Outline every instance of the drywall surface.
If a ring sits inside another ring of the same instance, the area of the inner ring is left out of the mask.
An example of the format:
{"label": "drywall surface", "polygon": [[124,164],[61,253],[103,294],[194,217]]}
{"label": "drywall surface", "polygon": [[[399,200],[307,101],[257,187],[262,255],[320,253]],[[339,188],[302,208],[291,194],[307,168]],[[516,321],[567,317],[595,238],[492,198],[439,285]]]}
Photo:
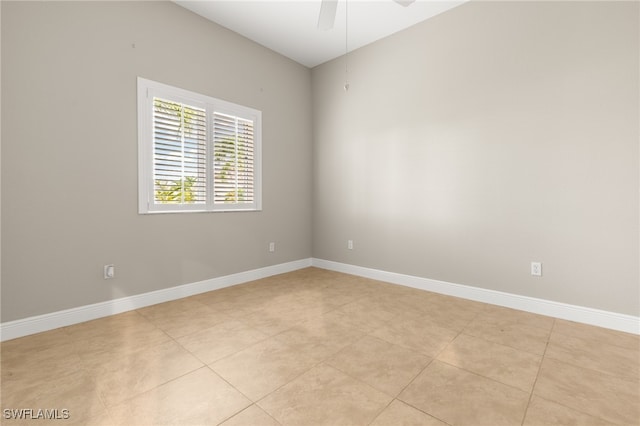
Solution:
{"label": "drywall surface", "polygon": [[[2,322],[142,293],[310,257],[311,247],[311,127],[310,70],[169,2],[2,2]],[[138,215],[137,124],[136,80],[139,76],[261,110],[263,121],[263,210],[259,212]],[[116,278],[103,280],[104,264],[115,264]],[[276,242],[276,253],[267,252],[270,241]]]}
{"label": "drywall surface", "polygon": [[[635,2],[470,2],[348,55],[349,92],[344,92],[345,62],[343,57],[312,69],[314,142],[313,257],[638,316],[640,312],[639,257],[639,4]],[[542,278],[529,275],[531,261],[542,262]],[[347,240],[353,240],[353,250],[347,249]]]}

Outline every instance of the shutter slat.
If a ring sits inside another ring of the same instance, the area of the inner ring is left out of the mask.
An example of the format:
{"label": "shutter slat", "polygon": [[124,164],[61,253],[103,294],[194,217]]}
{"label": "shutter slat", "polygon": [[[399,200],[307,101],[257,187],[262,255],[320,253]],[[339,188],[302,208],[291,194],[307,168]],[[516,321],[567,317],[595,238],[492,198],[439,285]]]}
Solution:
{"label": "shutter slat", "polygon": [[253,175],[254,171],[253,164],[253,125],[251,121],[221,113],[214,112],[213,117],[214,127],[213,131],[214,151],[214,202],[221,203],[253,202]]}
{"label": "shutter slat", "polygon": [[189,203],[201,204],[206,202],[206,114],[203,109],[162,99],[154,98],[153,132],[154,140],[154,156],[153,165],[154,187],[154,202],[162,204],[182,204]]}

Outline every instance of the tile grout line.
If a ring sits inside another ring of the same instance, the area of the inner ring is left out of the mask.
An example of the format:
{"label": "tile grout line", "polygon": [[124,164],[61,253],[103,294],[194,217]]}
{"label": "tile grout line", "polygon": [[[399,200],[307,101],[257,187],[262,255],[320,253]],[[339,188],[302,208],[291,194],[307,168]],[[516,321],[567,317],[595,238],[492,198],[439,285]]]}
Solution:
{"label": "tile grout line", "polygon": [[[632,380],[632,381],[636,380],[638,376],[625,375],[617,374],[613,372],[601,369],[588,367],[581,364],[573,360],[561,359],[557,357],[549,356],[548,359],[582,369],[590,371],[607,376],[613,378],[620,379],[626,381]],[[567,338],[575,339],[584,342],[590,343],[589,339],[586,339],[572,335],[560,332],[554,332]],[[617,348],[617,349],[625,351],[633,351],[633,349],[621,346],[617,346],[613,344],[609,343],[605,343],[605,345]],[[548,343],[551,343],[550,339]]]}
{"label": "tile grout line", "polygon": [[[252,399],[247,396],[221,376],[206,363],[185,347],[179,342],[176,340],[179,338],[187,336],[187,335],[176,338],[172,336],[159,326],[151,319],[136,310],[134,311],[148,322],[155,328],[167,336],[169,339],[168,341],[152,345],[150,347],[158,346],[166,343],[172,341],[179,347],[193,357],[193,358],[202,363],[199,367],[161,383],[154,387],[145,391],[141,392],[115,404],[110,407],[104,402],[99,394],[98,395],[102,403],[110,418],[112,418],[111,413],[112,408],[128,402],[140,396],[148,393],[160,387],[177,380],[203,368],[207,368],[214,374],[250,401],[253,403],[241,410],[242,411],[255,403]],[[257,342],[253,342],[256,344],[267,339],[272,336],[268,336]],[[211,327],[206,329],[212,328],[228,320],[224,320]],[[228,418],[224,419],[223,422],[239,413],[237,412]],[[235,354],[247,348],[244,348],[234,353]],[[232,320],[237,320],[237,319],[230,317],[228,318]],[[190,334],[194,334],[202,330],[199,330]],[[247,327],[251,327],[245,324]]]}
{"label": "tile grout line", "polygon": [[[419,408],[414,406],[408,402],[398,398],[426,369],[436,361],[438,356],[445,351],[447,347],[461,335],[464,330],[465,326],[458,332],[454,338],[453,338],[439,351],[431,359],[412,379],[402,389],[394,399],[399,401],[419,411],[444,423],[449,425],[450,423],[431,414],[426,412]],[[469,321],[467,325],[471,323],[480,313],[476,313],[476,315]]]}
{"label": "tile grout line", "polygon": [[[293,378],[272,391],[260,398],[254,402],[256,405],[261,401],[270,395],[276,392],[280,389],[287,385],[296,380],[311,370],[325,363],[327,359],[343,350],[341,349],[325,358],[320,360],[314,364],[309,368],[304,370]],[[293,346],[285,342],[275,339],[280,343],[287,346],[292,349],[296,349]],[[352,342],[344,348],[349,347],[356,342]],[[335,369],[335,367],[325,364],[327,366]],[[363,335],[358,341],[365,337]],[[278,335],[274,335],[273,338]],[[337,369],[335,370],[342,371]]]}
{"label": "tile grout line", "polygon": [[257,405],[254,401],[250,405],[244,408],[230,416],[217,423],[216,426],[222,425],[224,423],[232,419],[237,416],[246,411],[253,406],[260,410],[279,425],[283,425],[278,421],[270,414]]}
{"label": "tile grout line", "polygon": [[[212,368],[210,364],[205,364],[205,366],[211,370],[215,374],[244,396],[259,408],[273,418],[271,414],[258,405],[258,403],[267,397],[290,383],[294,381],[314,368],[325,362],[326,359],[322,359],[317,362],[277,388],[256,400],[254,400],[242,392],[235,386],[229,382]],[[269,339],[274,339],[279,343],[284,345],[292,349],[296,349],[293,346],[285,342],[276,339],[277,336],[297,326],[295,324],[290,327],[275,334],[267,336],[263,339],[248,346],[238,351],[221,358],[215,361],[216,362],[229,357]],[[254,328],[249,325],[243,322],[247,327]],[[320,315],[323,316],[327,313],[325,312]],[[235,319],[237,320],[242,322],[241,319]],[[346,346],[350,346],[354,343],[352,343]],[[274,418],[278,423],[277,419]],[[335,355],[333,354],[329,356]],[[237,413],[233,415],[239,414]]]}
{"label": "tile grout line", "polygon": [[[115,407],[130,401],[138,396],[143,395],[175,379],[175,377],[152,388],[131,396],[112,405],[107,404],[96,386],[95,391],[98,398],[102,404],[109,418],[113,421],[112,409]],[[136,310],[133,310],[133,312],[146,322],[150,324],[153,328],[168,337],[168,341],[153,344],[131,351],[130,354],[136,353],[165,344],[173,340],[172,337],[148,318]],[[83,369],[89,377],[97,382],[97,375],[92,370],[88,369],[81,353],[77,351],[75,351],[83,365]],[[86,340],[92,337],[86,337],[80,340]],[[98,321],[103,318],[99,318],[91,321]],[[104,333],[100,336],[92,336],[95,337],[103,337]],[[67,330],[64,331],[71,337]],[[64,327],[62,328],[72,327],[74,325]],[[185,374],[188,374],[193,371],[191,371]],[[184,374],[179,376],[181,378]]]}
{"label": "tile grout line", "polygon": [[[482,374],[472,371],[460,366],[455,365],[445,361],[437,359],[438,356],[448,348],[448,346],[460,336],[463,335],[468,336],[485,341],[486,342],[494,345],[503,346],[517,351],[531,355],[540,356],[540,366],[537,368],[540,369],[544,355],[540,355],[536,354],[509,346],[502,344],[490,341],[483,338],[465,334],[463,329],[449,344],[439,352],[434,360],[439,362],[461,370],[465,372],[501,385],[506,386],[519,391],[526,393],[526,391],[522,389],[494,378],[486,376]],[[532,385],[531,392],[532,392],[536,382],[534,379],[534,384]],[[545,346],[545,352],[546,350],[546,344]],[[536,378],[537,380],[537,373]]]}
{"label": "tile grout line", "polygon": [[[369,337],[377,339],[387,343],[388,344],[400,347],[416,354],[430,358],[429,362],[404,386],[376,416],[369,424],[375,421],[382,413],[387,408],[396,400],[411,407],[416,409],[421,412],[444,423],[449,424],[443,420],[421,410],[402,400],[398,399],[401,393],[421,374],[437,357],[443,351],[460,335],[466,326],[453,338],[433,357],[430,356],[418,351],[413,348],[408,348],[386,340],[372,334],[377,330],[392,323],[398,319],[403,314],[395,314],[393,317],[385,321],[384,325],[366,333],[363,337]],[[363,384],[364,384],[386,394],[386,393],[345,372],[338,368],[330,365],[332,367]],[[416,317],[411,317],[407,319],[409,320],[422,318],[426,316],[424,312]],[[468,323],[469,325],[478,314],[476,314]],[[346,346],[343,350],[347,348]]]}
{"label": "tile grout line", "polygon": [[[481,378],[492,381],[501,385],[509,387],[522,392],[526,392],[521,389],[509,384],[504,383],[498,380],[466,369],[455,365],[450,364],[444,361],[438,360],[438,358],[459,336],[464,334],[464,329],[473,322],[481,313],[477,313],[467,324],[446,346],[441,349],[429,363],[425,366],[421,372],[412,379],[398,395],[399,396],[419,375],[435,361],[437,361],[451,366]],[[536,355],[530,352],[519,349],[506,345],[490,341],[482,338],[469,335],[469,336],[483,340],[489,343],[504,346],[525,353]],[[523,415],[523,422],[525,418],[528,406],[532,397],[534,387],[539,371],[536,375],[536,380],[532,386],[527,407]],[[401,400],[396,397],[396,399],[432,417],[437,418],[429,413],[427,413],[405,401]],[[545,352],[550,338],[551,330],[545,343]],[[540,366],[537,368],[540,370],[544,356],[544,352],[540,357]],[[444,422],[444,420],[438,418],[439,420]]]}
{"label": "tile grout line", "polygon": [[551,335],[555,327],[556,319],[554,318],[552,326],[546,341],[545,348],[543,352],[535,379],[531,389],[527,405],[523,414],[523,417],[521,422],[521,426],[524,426],[524,422],[526,421],[528,411],[530,406],[533,399],[534,394],[535,390],[546,355],[547,349],[549,345],[551,339]]}
{"label": "tile grout line", "polygon": [[[262,409],[258,403],[279,390],[280,389],[296,380],[313,369],[323,364],[344,374],[360,383],[380,392],[379,390],[346,373],[341,370],[326,363],[328,359],[345,350],[364,338],[370,335],[370,334],[356,327],[345,326],[364,333],[360,338],[340,349],[334,353],[319,361],[298,375],[271,392],[264,396],[254,402],[255,405]],[[338,306],[334,309],[328,311],[321,314],[323,317],[330,312],[338,310],[347,304],[354,303],[366,298],[366,296],[362,296],[344,304]],[[274,338],[290,329],[295,327],[295,325],[270,337]],[[380,415],[384,409],[377,413],[372,421]],[[280,341],[279,342],[291,347],[293,346]],[[395,398],[392,397],[390,404]],[[269,415],[271,414],[263,409]]]}

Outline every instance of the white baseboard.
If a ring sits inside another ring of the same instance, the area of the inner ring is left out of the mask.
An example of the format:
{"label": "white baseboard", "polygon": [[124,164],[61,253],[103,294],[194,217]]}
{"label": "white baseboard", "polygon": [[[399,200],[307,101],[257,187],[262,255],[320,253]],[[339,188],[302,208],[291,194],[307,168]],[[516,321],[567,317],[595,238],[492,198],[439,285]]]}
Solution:
{"label": "white baseboard", "polygon": [[433,292],[534,313],[636,334],[640,334],[640,317],[633,316],[535,298],[496,291],[413,276],[389,272],[326,260],[313,258],[311,266],[350,274]]}
{"label": "white baseboard", "polygon": [[137,295],[8,322],[0,324],[0,342],[45,331],[149,306],[243,283],[312,266],[369,278],[409,287],[530,312],[636,334],[640,334],[640,318],[633,316],[496,291],[374,269],[314,258],[309,258],[210,279]]}
{"label": "white baseboard", "polygon": [[252,270],[155,291],[79,307],[8,322],[0,324],[0,341],[8,340],[83,322],[136,309],[160,303],[178,299],[267,277],[300,269],[311,266],[311,258],[299,260]]}

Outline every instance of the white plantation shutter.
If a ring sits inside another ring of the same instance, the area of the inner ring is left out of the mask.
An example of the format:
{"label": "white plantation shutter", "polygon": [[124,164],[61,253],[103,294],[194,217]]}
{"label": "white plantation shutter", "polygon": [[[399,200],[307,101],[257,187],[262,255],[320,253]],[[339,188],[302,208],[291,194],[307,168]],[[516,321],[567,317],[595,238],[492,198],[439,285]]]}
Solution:
{"label": "white plantation shutter", "polygon": [[139,213],[197,211],[261,210],[260,164],[261,160],[261,112],[256,110],[148,80],[138,78],[139,171]]}
{"label": "white plantation shutter", "polygon": [[217,112],[213,113],[214,132],[214,203],[254,203],[254,126],[253,121]]}
{"label": "white plantation shutter", "polygon": [[153,122],[153,156],[154,204],[180,204],[191,203],[202,204],[206,203],[206,113],[203,109],[159,98],[153,98],[154,107]]}

